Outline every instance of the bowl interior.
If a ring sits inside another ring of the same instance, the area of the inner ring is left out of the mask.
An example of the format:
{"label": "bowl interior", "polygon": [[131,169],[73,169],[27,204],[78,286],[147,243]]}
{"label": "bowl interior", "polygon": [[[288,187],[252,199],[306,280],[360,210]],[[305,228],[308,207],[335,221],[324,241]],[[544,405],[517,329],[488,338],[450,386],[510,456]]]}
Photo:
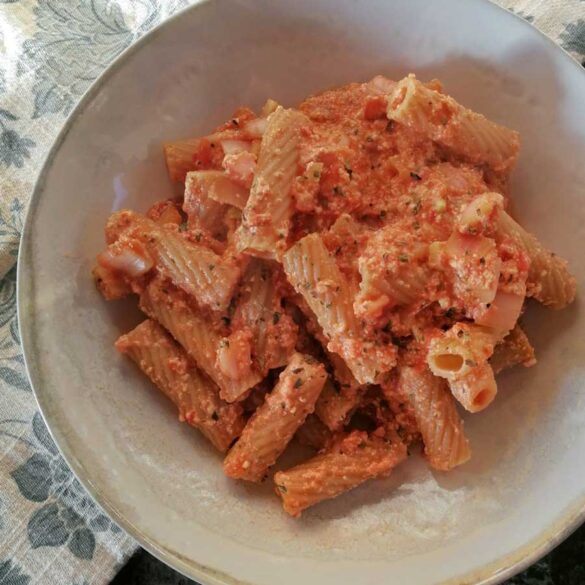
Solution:
{"label": "bowl interior", "polygon": [[21,326],[29,371],[42,409],[61,450],[86,486],[123,526],[160,557],[204,583],[306,584],[395,583],[421,584],[486,582],[504,577],[508,568],[541,551],[568,526],[584,506],[585,467],[577,464],[585,450],[585,408],[582,388],[585,372],[584,318],[579,303],[559,314],[531,306],[524,321],[540,360],[536,368],[502,374],[496,404],[465,422],[473,446],[473,462],[449,474],[432,473],[416,455],[386,480],[370,483],[341,498],[318,506],[297,522],[286,517],[268,485],[252,488],[227,481],[222,475],[221,460],[193,430],[177,423],[173,408],[111,344],[141,319],[133,302],[106,304],[95,291],[90,275],[93,259],[103,246],[103,226],[110,212],[125,207],[145,210],[151,202],[173,193],[164,168],[160,141],[206,133],[242,103],[258,108],[268,96],[292,106],[307,94],[350,81],[365,80],[379,73],[397,78],[413,70],[422,79],[438,77],[457,100],[521,132],[524,147],[514,181],[514,198],[520,219],[554,250],[568,258],[582,288],[585,284],[585,266],[578,261],[585,244],[583,193],[585,185],[585,77],[575,64],[527,24],[482,0],[335,0],[280,2],[265,0],[215,0],[189,10],[144,39],[107,73],[78,108],[41,178],[28,218],[20,262],[19,291]]}

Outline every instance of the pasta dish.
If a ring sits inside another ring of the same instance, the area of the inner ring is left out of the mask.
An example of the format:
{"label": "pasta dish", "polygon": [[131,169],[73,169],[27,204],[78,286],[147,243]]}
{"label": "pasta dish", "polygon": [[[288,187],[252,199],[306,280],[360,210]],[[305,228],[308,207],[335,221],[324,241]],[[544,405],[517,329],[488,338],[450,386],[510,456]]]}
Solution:
{"label": "pasta dish", "polygon": [[[179,419],[198,429],[223,455],[226,476],[256,483],[270,477],[287,513],[295,516],[320,501],[338,496],[370,479],[387,476],[419,443],[431,468],[443,472],[468,462],[471,453],[460,411],[481,412],[497,397],[496,375],[505,368],[535,364],[534,350],[518,321],[529,297],[555,310],[574,301],[576,284],[565,263],[518,223],[509,205],[509,179],[519,152],[519,134],[468,109],[445,94],[439,80],[423,83],[411,75],[397,82],[379,76],[366,83],[355,83],[306,98],[297,108],[285,108],[269,98],[258,115],[244,106],[210,135],[167,143],[164,149],[170,180],[184,186],[184,197],[157,202],[144,213],[128,210],[115,211],[106,223],[106,249],[98,255],[93,274],[100,292],[109,301],[136,294],[146,320],[116,341],[116,348],[131,359],[178,408]],[[272,468],[293,439],[314,450],[307,460],[290,469]]]}

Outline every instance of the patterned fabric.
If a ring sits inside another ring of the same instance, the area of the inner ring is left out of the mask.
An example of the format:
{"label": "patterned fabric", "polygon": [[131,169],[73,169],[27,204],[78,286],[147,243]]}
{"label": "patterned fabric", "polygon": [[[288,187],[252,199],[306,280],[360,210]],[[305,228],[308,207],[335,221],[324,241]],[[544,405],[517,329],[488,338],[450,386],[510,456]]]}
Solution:
{"label": "patterned fabric", "polygon": [[[89,85],[121,51],[159,22],[193,0],[0,0],[0,483],[0,585],[24,585],[43,584],[84,585],[108,583],[121,564],[136,547],[135,543],[107,518],[73,477],[51,439],[39,414],[25,374],[15,313],[15,264],[24,211],[41,164],[50,146],[72,108]],[[585,62],[585,0],[497,0],[500,5],[511,10],[544,31],[581,62]],[[541,570],[538,565],[532,570],[536,574]]]}
{"label": "patterned fabric", "polygon": [[188,0],[0,0],[0,279],[0,452],[0,585],[83,585],[108,583],[125,560],[136,548],[135,542],[110,521],[77,482],[60,456],[43,423],[26,378],[16,322],[15,262],[25,209],[37,174],[49,148],[72,108],[90,84],[117,55],[139,37],[174,12],[188,4]]}

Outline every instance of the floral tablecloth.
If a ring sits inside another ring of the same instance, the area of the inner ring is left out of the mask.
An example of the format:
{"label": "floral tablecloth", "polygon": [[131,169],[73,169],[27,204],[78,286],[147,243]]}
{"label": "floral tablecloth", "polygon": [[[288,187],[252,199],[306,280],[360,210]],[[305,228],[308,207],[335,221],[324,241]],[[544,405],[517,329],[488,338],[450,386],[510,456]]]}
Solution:
{"label": "floral tablecloth", "polygon": [[[134,541],[109,520],[73,477],[52,441],[40,416],[25,374],[15,313],[15,265],[24,212],[36,177],[46,153],[70,111],[89,85],[121,51],[154,26],[194,0],[0,0],[0,525],[0,585],[84,585],[109,583],[136,546]],[[585,0],[498,0],[499,4],[513,11],[549,35],[581,62],[585,62]]]}

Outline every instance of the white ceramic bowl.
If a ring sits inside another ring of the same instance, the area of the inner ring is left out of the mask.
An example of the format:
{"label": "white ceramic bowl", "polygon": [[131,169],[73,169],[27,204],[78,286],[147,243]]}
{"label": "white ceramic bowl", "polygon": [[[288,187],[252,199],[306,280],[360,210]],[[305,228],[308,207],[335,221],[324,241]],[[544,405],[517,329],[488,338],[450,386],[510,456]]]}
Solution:
{"label": "white ceramic bowl", "polygon": [[585,265],[580,261],[585,245],[584,191],[585,187],[585,75],[567,55],[523,21],[482,0],[294,0],[214,0],[187,10],[138,42],[115,63],[81,101],[52,150],[33,197],[22,242],[19,276],[19,312],[27,365],[44,416],[67,461],[90,492],[122,527],[159,558],[204,584],[331,585],[394,583],[402,585],[497,583],[538,558],[580,523],[585,505],[584,315],[578,304],[559,314],[531,306],[526,326],[540,358],[537,368],[502,375],[498,399],[491,408],[467,421],[474,453],[471,463],[449,474],[432,473],[415,457],[387,480],[372,482],[339,499],[318,506],[296,521],[286,517],[268,485],[258,488],[236,484],[223,477],[220,458],[188,426],[178,426],[174,410],[111,344],[139,319],[132,303],[105,304],[89,278],[93,259],[103,245],[103,227],[109,212],[126,206],[141,210],[169,193],[160,140],[206,133],[242,103],[258,107],[267,96],[292,105],[308,93],[380,73],[397,78],[413,70],[422,78],[439,77],[450,93],[463,103],[522,132],[523,150],[515,178],[514,196],[521,219],[548,245],[569,259],[584,291]]}

